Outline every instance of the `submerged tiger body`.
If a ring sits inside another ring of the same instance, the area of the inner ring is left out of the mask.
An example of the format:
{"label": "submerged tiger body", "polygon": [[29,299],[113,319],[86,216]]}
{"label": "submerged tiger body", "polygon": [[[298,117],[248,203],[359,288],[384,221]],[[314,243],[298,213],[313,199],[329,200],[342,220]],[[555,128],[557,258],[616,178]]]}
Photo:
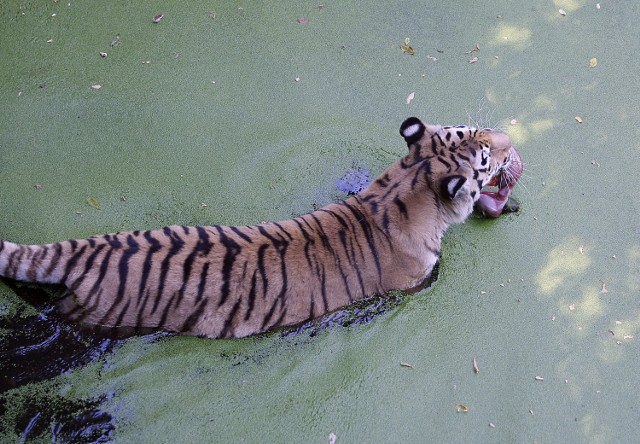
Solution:
{"label": "submerged tiger body", "polygon": [[[67,290],[56,304],[70,320],[101,328],[124,328],[135,333],[156,329],[186,334],[210,337],[241,337],[307,321],[367,296],[416,286],[429,276],[440,255],[441,241],[448,225],[465,221],[482,194],[493,203],[506,197],[521,173],[520,158],[505,133],[468,127],[446,127],[425,124],[417,118],[408,118],[399,129],[409,148],[409,153],[390,167],[364,191],[343,201],[290,220],[253,226],[214,226],[198,227],[172,226],[157,230],[125,232],[43,245],[22,245],[0,240],[0,275],[17,280],[65,285]],[[481,191],[484,186],[498,180],[498,192],[488,193]]]}

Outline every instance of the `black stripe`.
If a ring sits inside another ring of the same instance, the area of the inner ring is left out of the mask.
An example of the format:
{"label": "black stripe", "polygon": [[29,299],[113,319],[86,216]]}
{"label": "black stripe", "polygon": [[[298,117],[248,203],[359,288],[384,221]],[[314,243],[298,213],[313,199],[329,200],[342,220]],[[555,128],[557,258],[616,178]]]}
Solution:
{"label": "black stripe", "polygon": [[287,308],[285,308],[281,311],[280,315],[276,321],[272,323],[269,327],[269,329],[277,328],[278,327],[282,325],[283,320],[284,320],[287,313]]}
{"label": "black stripe", "polygon": [[12,271],[14,278],[18,273],[19,269],[24,256],[30,249],[26,246],[19,245],[17,250],[10,254],[7,259],[7,269]]}
{"label": "black stripe", "polygon": [[152,255],[161,250],[161,245],[159,241],[154,238],[151,231],[144,231],[143,236],[148,244],[147,253],[143,262],[142,271],[138,292],[139,298],[137,303],[138,317],[138,325],[142,324],[144,315],[144,311],[151,294],[150,290],[147,286],[147,282],[150,274],[153,262],[152,259]]}
{"label": "black stripe", "polygon": [[169,238],[171,245],[162,262],[160,268],[160,274],[157,293],[151,313],[154,314],[157,310],[160,302],[162,298],[171,259],[174,256],[184,247],[184,240],[176,233],[168,227],[163,228],[164,234]]}
{"label": "black stripe", "polygon": [[279,223],[275,222],[272,224],[275,225],[285,236],[289,238],[289,240],[293,240],[293,238]]}
{"label": "black stripe", "polygon": [[280,255],[281,277],[282,286],[278,295],[275,300],[274,304],[268,315],[264,318],[263,327],[264,328],[271,318],[274,312],[275,306],[279,301],[284,307],[285,298],[288,285],[288,277],[285,258],[287,249],[289,244],[288,242],[282,238],[278,239],[267,232],[263,226],[258,226],[260,233],[266,238],[271,240],[272,244]]}
{"label": "black stripe", "polygon": [[237,227],[231,226],[233,227],[229,227],[233,232],[248,243],[252,243],[253,242],[251,238],[245,234]]}
{"label": "black stripe", "polygon": [[420,168],[416,169],[411,185],[412,190],[415,189],[416,184],[422,179],[431,174],[431,161],[427,160],[421,164]]}
{"label": "black stripe", "polygon": [[79,258],[83,255],[87,248],[87,245],[83,245],[66,263],[65,272],[60,282],[67,284],[67,280],[69,275],[73,270],[78,262]]}
{"label": "black stripe", "polygon": [[220,333],[218,337],[224,338],[225,337],[233,337],[233,321],[240,307],[241,303],[240,297],[233,306],[225,321],[223,328]]}
{"label": "black stripe", "polygon": [[[354,236],[349,236],[348,240],[344,230],[339,230],[339,237],[344,249],[346,258],[349,263],[352,272],[355,272],[361,289],[361,294],[364,294],[365,289],[361,273],[357,263],[353,246],[348,244],[349,242],[354,240]],[[348,279],[346,274],[342,273],[345,285],[350,302],[353,302],[354,298],[348,284]],[[361,255],[362,253],[361,247],[358,245]]]}
{"label": "black stripe", "polygon": [[97,256],[106,246],[106,244],[99,244],[94,250],[87,258],[85,262],[84,272],[72,283],[66,285],[71,291],[75,292],[76,290],[82,283],[86,277],[89,270],[93,268],[94,261]]}
{"label": "black stripe", "polygon": [[[348,281],[343,269],[341,260],[339,255],[335,253],[333,249],[330,245],[325,235],[323,241],[323,243],[326,239],[328,246],[328,251],[333,255],[334,261],[336,265],[336,269],[340,272],[344,286],[349,298],[349,300],[353,300],[351,293],[348,283]],[[339,221],[343,227],[347,228],[347,225],[343,218],[330,210],[323,209],[317,210],[328,214]],[[320,224],[319,220],[317,223]]]}
{"label": "black stripe", "polygon": [[221,244],[225,247],[226,251],[223,261],[223,266],[221,271],[222,275],[222,283],[220,291],[220,299],[218,302],[218,308],[225,304],[230,294],[231,274],[237,256],[241,253],[242,249],[238,243],[234,240],[226,235],[224,231],[220,226],[216,226]]}
{"label": "black stripe", "polygon": [[131,300],[128,300],[118,316],[117,320],[111,325],[114,327],[123,327],[122,322],[127,313]]}
{"label": "black stripe", "polygon": [[379,210],[378,203],[378,202],[374,200],[375,201],[368,202],[369,208],[370,213],[373,215],[377,214]]}
{"label": "black stripe", "polygon": [[266,251],[269,246],[268,244],[264,244],[259,247],[257,257],[257,268],[260,273],[262,282],[263,290],[263,297],[266,297],[267,293],[268,283],[268,277],[265,266],[264,260]]}
{"label": "black stripe", "polygon": [[209,240],[209,235],[203,227],[195,227],[198,235],[198,241],[185,260],[183,266],[183,273],[182,284],[179,293],[177,304],[181,302],[190,278],[194,262],[197,257],[207,256],[210,252],[213,245]]}
{"label": "black stripe", "polygon": [[381,267],[371,227],[368,222],[364,214],[357,208],[344,201],[341,204],[347,207],[352,213],[356,219],[360,224],[362,230],[364,234],[371,253],[374,259],[378,273],[379,279],[382,274]]}
{"label": "black stripe", "polygon": [[325,314],[329,309],[326,284],[326,273],[324,264],[321,264],[319,267],[320,276],[321,292],[323,302],[324,310]]}
{"label": "black stripe", "polygon": [[408,212],[407,207],[404,203],[400,198],[399,195],[396,195],[393,201],[393,202],[398,208],[398,209],[402,215],[406,218],[408,218]]}
{"label": "black stripe", "polygon": [[195,301],[197,304],[203,298],[204,292],[206,288],[208,269],[209,270],[210,263],[206,261],[203,265],[203,266],[202,270],[200,274],[200,281],[198,287],[198,292]]}
{"label": "black stripe", "polygon": [[109,268],[109,264],[110,258],[113,252],[113,249],[109,248],[106,253],[105,258],[101,261],[99,273],[98,277],[94,283],[91,289],[88,293],[89,298],[90,297],[95,294],[98,290]]}
{"label": "black stripe", "polygon": [[[313,237],[309,235],[305,228],[297,218],[293,220],[298,226],[299,230],[302,234],[306,241],[304,247],[305,257],[308,265],[311,269],[313,267],[313,263],[310,251],[310,249],[315,243]],[[303,220],[303,218],[299,218]]]}
{"label": "black stripe", "polygon": [[390,181],[390,177],[387,172],[384,175],[376,180],[376,184],[377,183],[383,188],[387,186]]}
{"label": "black stripe", "polygon": [[137,302],[139,306],[137,309],[138,312],[137,317],[136,325],[140,326],[144,324],[144,320],[146,316],[144,312],[146,306],[148,302],[151,297],[151,291],[148,287],[145,292],[139,292],[139,297]]}
{"label": "black stripe", "polygon": [[437,156],[439,155],[438,150],[437,148],[440,146],[438,143],[438,139],[440,142],[440,144],[442,144],[442,141],[438,135],[437,140],[436,141],[436,137],[432,137],[431,142],[431,150],[434,155]]}
{"label": "black stripe", "polygon": [[460,163],[457,158],[457,155],[454,153],[450,153],[449,158],[455,163],[456,167],[460,168]]}
{"label": "black stripe", "polygon": [[460,153],[456,154],[463,160],[471,164],[471,159],[467,156]]}
{"label": "black stripe", "polygon": [[190,332],[191,330],[196,324],[200,319],[206,308],[208,302],[207,298],[199,302],[195,310],[190,314],[182,325],[180,329],[181,332]]}
{"label": "black stripe", "polygon": [[53,256],[50,261],[48,266],[44,273],[45,276],[51,276],[51,275],[58,265],[60,258],[62,255],[62,244],[59,242],[53,245]]}
{"label": "black stripe", "polygon": [[[263,318],[263,322],[261,328],[262,332],[263,331],[269,330],[280,326],[287,313],[287,309],[284,305],[283,300],[277,298],[272,305],[267,315]],[[279,303],[281,306],[280,315],[273,323],[269,324],[269,321],[272,319],[278,305]]]}
{"label": "black stripe", "polygon": [[162,314],[158,323],[158,327],[165,328],[166,326],[166,322],[173,305],[174,305],[174,300],[178,297],[178,293],[173,293],[165,305]]}
{"label": "black stripe", "polygon": [[313,219],[317,226],[319,235],[324,248],[333,255],[334,253],[330,242],[328,237],[325,232],[321,222],[316,216],[314,213],[312,213],[308,215]]}
{"label": "black stripe", "polygon": [[452,168],[450,164],[444,159],[441,157],[437,157],[437,160],[442,163],[442,164],[448,168],[448,171],[446,172],[450,172]]}
{"label": "black stripe", "polygon": [[245,322],[249,320],[254,309],[255,304],[256,292],[257,274],[256,276],[257,271],[254,269],[251,280],[251,287],[248,296],[248,304],[246,312],[244,318]]}
{"label": "black stripe", "polygon": [[129,260],[139,252],[139,245],[134,239],[132,235],[128,235],[126,240],[127,242],[128,248],[123,252],[118,265],[119,285],[114,305],[118,304],[124,296],[129,272]]}
{"label": "black stripe", "polygon": [[[124,298],[125,294],[129,271],[129,260],[139,252],[139,245],[131,234],[127,234],[126,239],[128,248],[123,251],[118,262],[118,275],[119,283],[115,298],[110,304],[110,306],[103,317],[106,321],[118,308]],[[114,237],[109,243],[112,248],[110,251],[114,251],[122,248],[122,243],[119,238]],[[125,315],[131,301],[129,298],[121,311],[117,323],[113,326],[117,326],[118,324]]]}
{"label": "black stripe", "polygon": [[400,182],[396,182],[379,198],[383,201],[385,201],[394,191],[395,190],[400,186]]}
{"label": "black stripe", "polygon": [[34,254],[33,258],[32,258],[28,269],[26,275],[27,281],[33,282],[37,280],[37,271],[42,263],[42,262],[47,255],[48,251],[48,247],[46,245],[40,247],[38,252]]}
{"label": "black stripe", "polygon": [[388,213],[388,209],[385,208],[383,215],[382,226],[383,224],[383,230],[384,232],[388,232],[389,230],[389,226],[390,222]]}

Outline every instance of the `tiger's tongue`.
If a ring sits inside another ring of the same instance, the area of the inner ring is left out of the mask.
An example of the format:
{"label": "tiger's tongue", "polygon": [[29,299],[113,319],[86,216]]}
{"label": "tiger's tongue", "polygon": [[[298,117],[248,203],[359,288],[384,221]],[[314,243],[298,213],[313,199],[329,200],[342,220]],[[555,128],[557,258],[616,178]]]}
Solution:
{"label": "tiger's tongue", "polygon": [[490,192],[482,191],[479,199],[476,204],[483,213],[492,217],[496,217],[500,216],[507,202],[511,190],[509,186],[505,186],[496,192]]}
{"label": "tiger's tongue", "polygon": [[509,168],[509,180],[502,180],[498,177],[497,183],[505,183],[502,187],[496,191],[481,191],[481,195],[476,204],[477,206],[483,213],[492,217],[498,217],[502,212],[508,200],[512,188],[516,183],[520,177],[522,172],[522,163],[518,152],[512,146],[513,156],[512,163]]}

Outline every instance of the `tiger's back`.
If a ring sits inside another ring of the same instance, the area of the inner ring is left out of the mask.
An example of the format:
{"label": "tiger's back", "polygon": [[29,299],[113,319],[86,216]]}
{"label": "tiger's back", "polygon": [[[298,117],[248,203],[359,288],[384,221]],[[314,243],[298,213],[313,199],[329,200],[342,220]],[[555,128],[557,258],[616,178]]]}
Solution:
{"label": "tiger's back", "polygon": [[[283,222],[241,227],[217,226],[196,227],[172,226],[157,230],[116,233],[87,239],[29,246],[0,241],[0,275],[24,281],[64,284],[68,290],[58,302],[59,308],[69,319],[93,326],[141,331],[156,329],[208,337],[240,337],[307,321],[369,295],[413,287],[429,276],[439,256],[442,236],[450,224],[461,222],[470,214],[483,186],[503,170],[520,175],[514,167],[511,143],[500,132],[494,137],[501,142],[491,146],[491,137],[473,128],[462,130],[425,125],[413,117],[403,124],[401,132],[409,146],[409,154],[390,167],[362,193],[308,214]],[[512,187],[517,177],[505,186]]]}

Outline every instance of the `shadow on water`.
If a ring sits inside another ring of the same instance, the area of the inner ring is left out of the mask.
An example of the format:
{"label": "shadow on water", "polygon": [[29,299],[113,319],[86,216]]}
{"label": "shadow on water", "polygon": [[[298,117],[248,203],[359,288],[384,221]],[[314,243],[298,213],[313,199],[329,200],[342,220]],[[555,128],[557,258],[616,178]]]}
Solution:
{"label": "shadow on water", "polygon": [[[50,297],[41,289],[24,286],[9,280],[3,281],[18,295],[38,309],[40,314],[27,317],[19,313],[15,316],[0,318],[0,329],[3,333],[0,339],[0,419],[0,435],[16,435],[21,437],[21,442],[27,442],[48,434],[53,442],[64,442],[83,443],[108,441],[115,427],[111,415],[100,408],[108,398],[107,394],[94,399],[72,399],[55,394],[48,390],[38,390],[37,386],[71,370],[93,361],[114,349],[118,341],[94,336],[76,331],[70,326],[62,322],[43,301]],[[26,392],[11,390],[25,385],[31,385],[35,388]]]}

